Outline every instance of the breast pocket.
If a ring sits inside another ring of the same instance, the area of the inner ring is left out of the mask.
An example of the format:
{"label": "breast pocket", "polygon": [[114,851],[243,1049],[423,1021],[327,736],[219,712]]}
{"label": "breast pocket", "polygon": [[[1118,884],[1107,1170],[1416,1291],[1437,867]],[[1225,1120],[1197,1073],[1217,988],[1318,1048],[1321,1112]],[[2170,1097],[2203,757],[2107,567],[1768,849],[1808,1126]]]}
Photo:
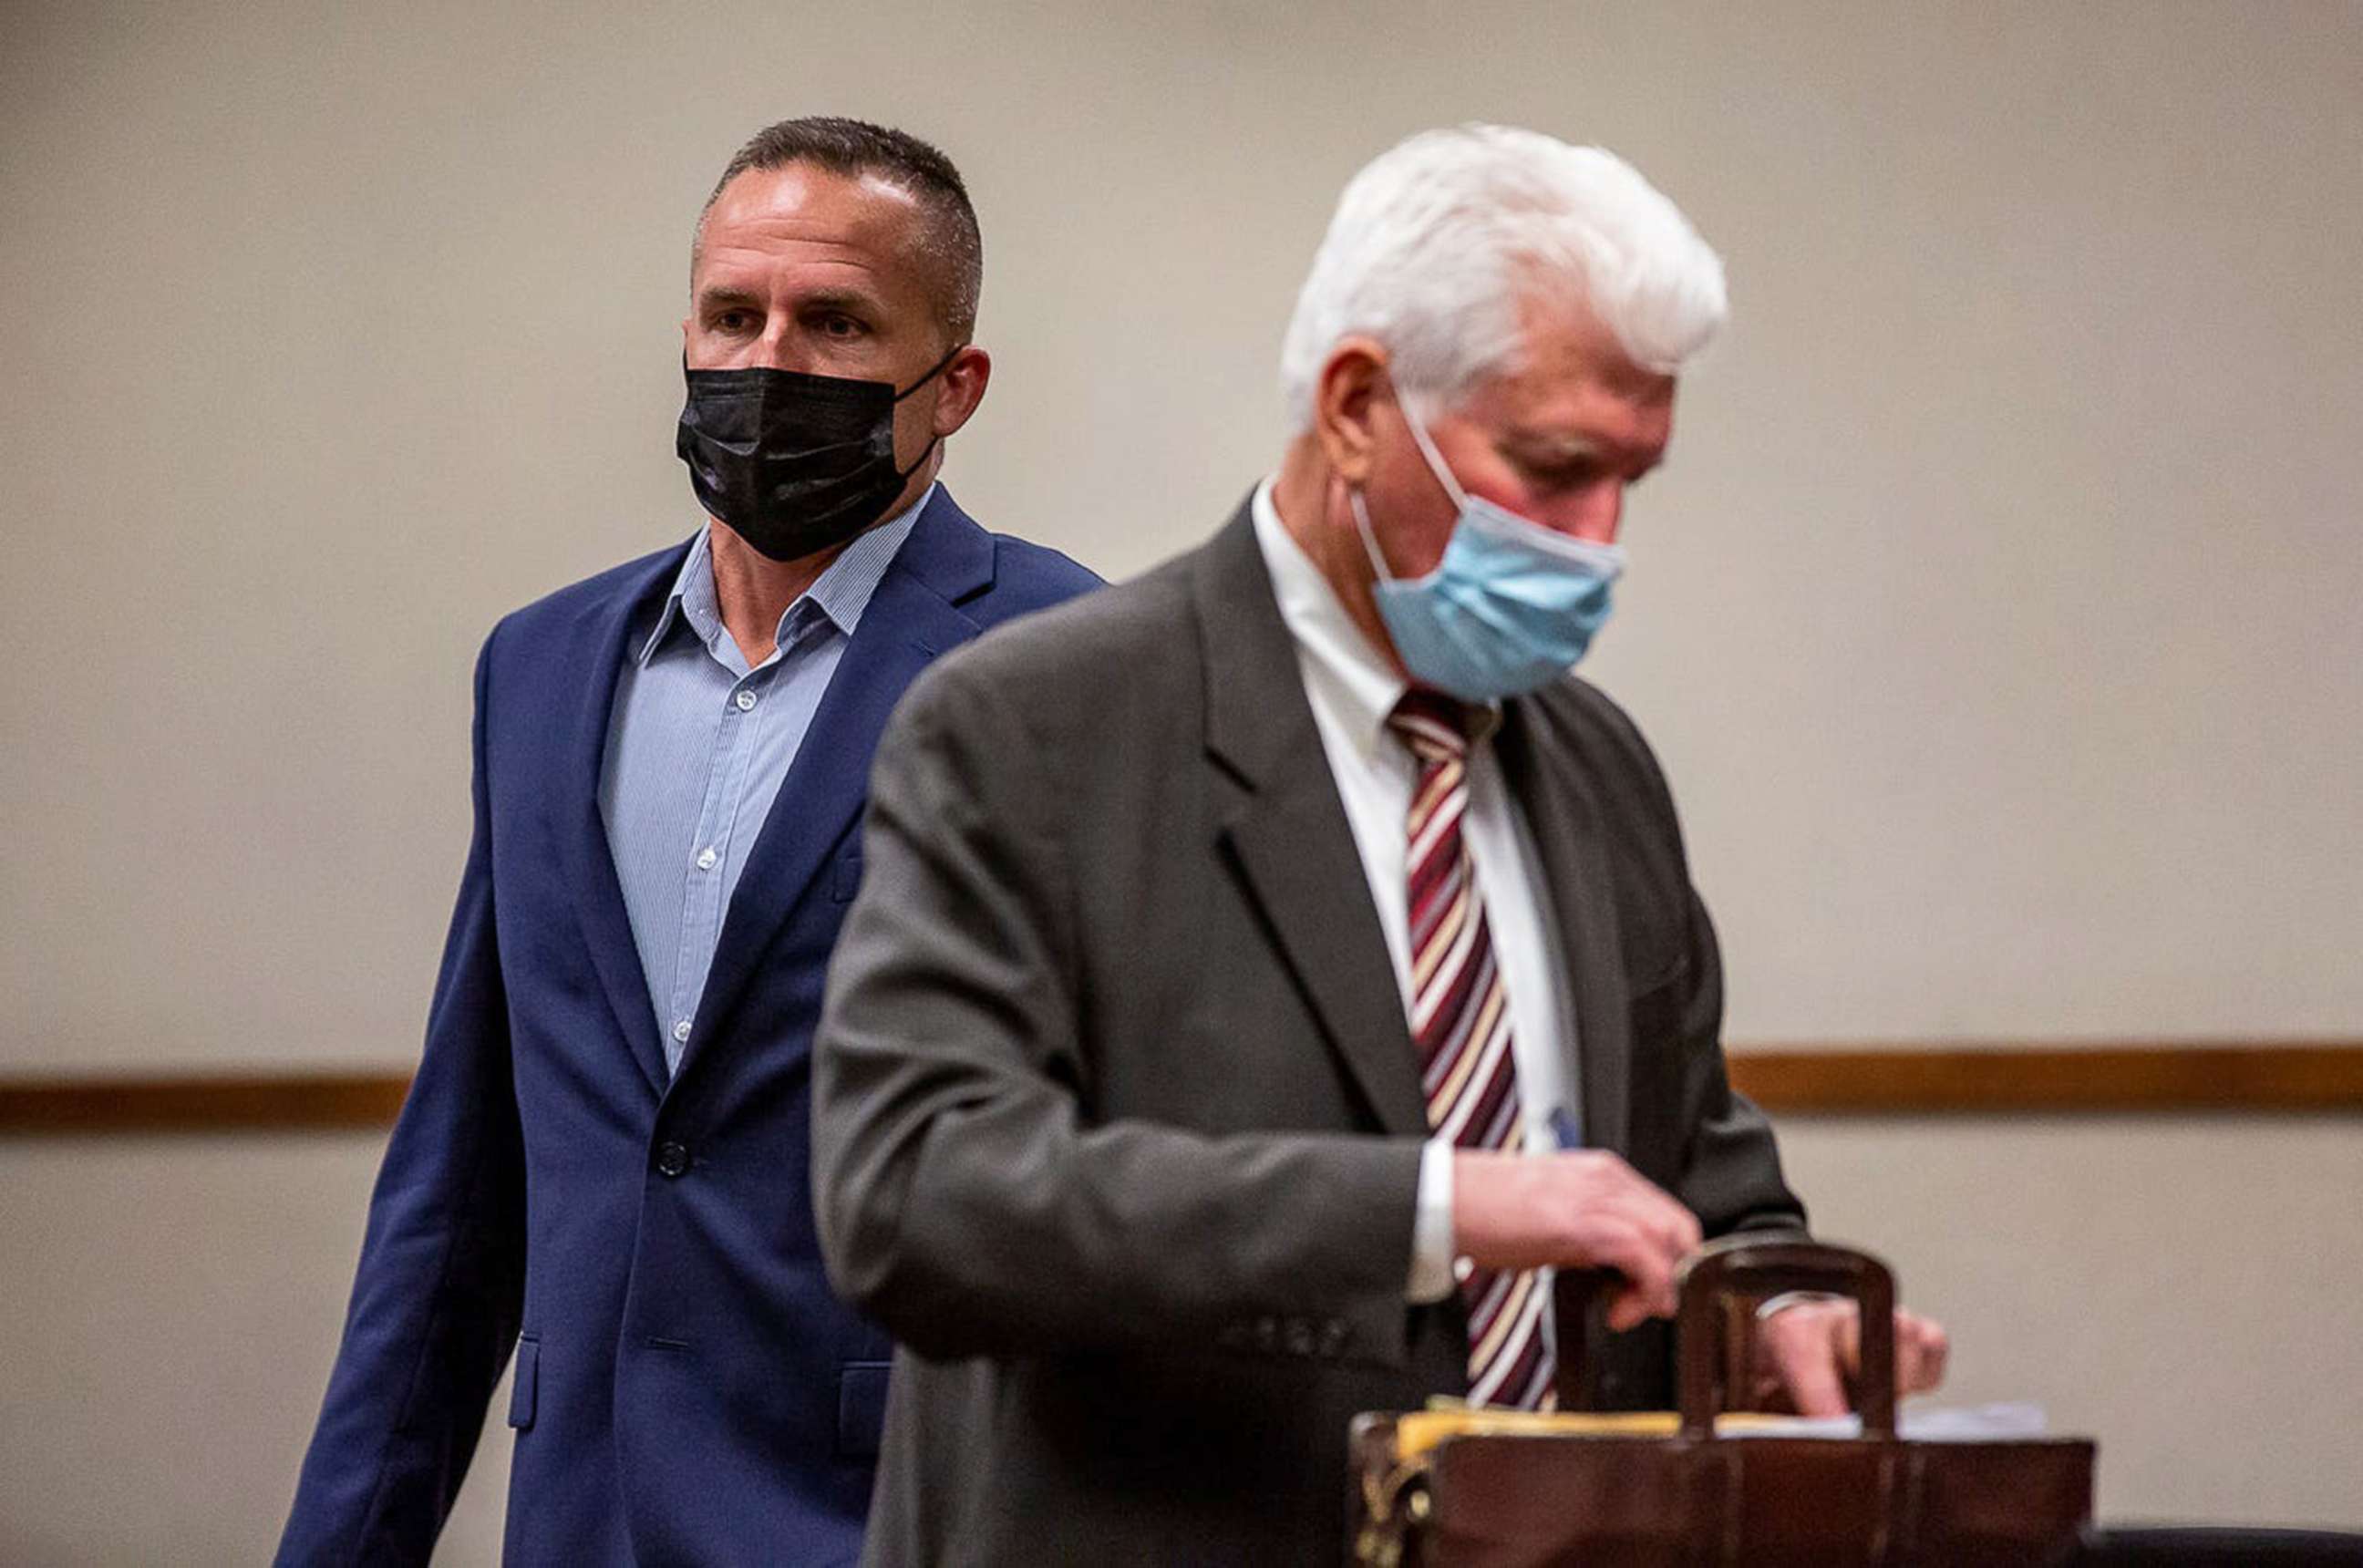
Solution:
{"label": "breast pocket", "polygon": [[538,1339],[532,1336],[521,1336],[517,1345],[514,1362],[511,1397],[507,1416],[507,1425],[519,1430],[530,1429],[534,1422],[538,1397]]}

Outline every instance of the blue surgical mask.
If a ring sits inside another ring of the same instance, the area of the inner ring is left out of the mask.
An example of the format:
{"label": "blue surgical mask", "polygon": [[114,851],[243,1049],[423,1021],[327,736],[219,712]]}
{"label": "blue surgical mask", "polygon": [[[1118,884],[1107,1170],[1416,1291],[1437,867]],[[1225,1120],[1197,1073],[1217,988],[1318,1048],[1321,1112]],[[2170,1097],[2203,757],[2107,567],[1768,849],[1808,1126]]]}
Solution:
{"label": "blue surgical mask", "polygon": [[1437,453],[1420,419],[1406,407],[1405,418],[1431,470],[1459,509],[1454,530],[1437,567],[1419,578],[1393,578],[1378,550],[1359,489],[1348,493],[1358,528],[1375,570],[1377,607],[1403,665],[1415,679],[1468,702],[1491,702],[1535,690],[1567,673],[1581,659],[1610,612],[1612,586],[1626,566],[1623,549],[1574,539],[1466,493]]}

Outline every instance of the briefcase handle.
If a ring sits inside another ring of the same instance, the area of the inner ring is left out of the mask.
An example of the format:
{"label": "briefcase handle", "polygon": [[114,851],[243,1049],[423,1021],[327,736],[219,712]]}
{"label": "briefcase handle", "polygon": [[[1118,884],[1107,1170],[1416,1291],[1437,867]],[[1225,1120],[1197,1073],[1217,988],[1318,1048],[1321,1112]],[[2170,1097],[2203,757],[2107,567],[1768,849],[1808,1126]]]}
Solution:
{"label": "briefcase handle", "polygon": [[1878,1258],[1856,1249],[1790,1236],[1762,1236],[1743,1232],[1709,1241],[1677,1269],[1679,1408],[1683,1437],[1701,1440],[1713,1438],[1715,1417],[1724,1406],[1734,1348],[1724,1334],[1727,1304],[1736,1300],[1758,1301],[1790,1292],[1818,1292],[1847,1298],[1857,1304],[1860,1319],[1860,1368],[1858,1377],[1858,1402],[1865,1437],[1892,1439],[1895,1435],[1894,1284],[1892,1271]]}

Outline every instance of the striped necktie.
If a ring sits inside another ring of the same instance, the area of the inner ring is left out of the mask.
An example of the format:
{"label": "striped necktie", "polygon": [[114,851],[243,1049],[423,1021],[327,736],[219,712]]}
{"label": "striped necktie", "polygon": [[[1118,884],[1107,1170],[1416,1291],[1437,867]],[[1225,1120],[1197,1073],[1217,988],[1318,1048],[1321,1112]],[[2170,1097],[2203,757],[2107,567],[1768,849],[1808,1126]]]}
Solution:
{"label": "striped necktie", "polygon": [[[1469,799],[1466,769],[1472,714],[1466,704],[1415,687],[1402,697],[1387,722],[1411,751],[1419,767],[1407,819],[1407,922],[1413,980],[1411,1030],[1421,1065],[1427,1121],[1434,1135],[1459,1149],[1515,1152],[1525,1146],[1525,1134],[1512,1048],[1512,1023],[1472,862],[1461,830]],[[1472,1404],[1544,1410],[1554,1406],[1554,1362],[1542,1328],[1550,1295],[1539,1272],[1472,1268],[1459,1281],[1470,1328],[1469,1396]]]}

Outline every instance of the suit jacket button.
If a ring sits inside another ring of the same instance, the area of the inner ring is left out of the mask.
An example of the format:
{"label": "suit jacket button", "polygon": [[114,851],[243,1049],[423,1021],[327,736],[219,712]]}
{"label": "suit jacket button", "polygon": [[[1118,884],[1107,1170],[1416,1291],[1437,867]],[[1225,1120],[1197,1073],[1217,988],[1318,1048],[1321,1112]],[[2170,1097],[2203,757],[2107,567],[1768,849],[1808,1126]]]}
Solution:
{"label": "suit jacket button", "polygon": [[1290,1318],[1285,1325],[1285,1346],[1290,1354],[1301,1357],[1312,1357],[1316,1347],[1315,1332],[1312,1324],[1304,1318]]}
{"label": "suit jacket button", "polygon": [[1267,1316],[1258,1318],[1254,1328],[1254,1340],[1257,1348],[1266,1352],[1270,1352],[1277,1349],[1279,1340],[1279,1325],[1276,1318]]}
{"label": "suit jacket button", "polygon": [[666,1178],[676,1178],[685,1173],[691,1167],[691,1158],[688,1149],[681,1142],[669,1140],[660,1145],[657,1152],[655,1163],[657,1171]]}
{"label": "suit jacket button", "polygon": [[1348,1329],[1341,1319],[1332,1318],[1324,1321],[1319,1329],[1318,1353],[1325,1358],[1335,1358],[1343,1351],[1348,1338]]}

